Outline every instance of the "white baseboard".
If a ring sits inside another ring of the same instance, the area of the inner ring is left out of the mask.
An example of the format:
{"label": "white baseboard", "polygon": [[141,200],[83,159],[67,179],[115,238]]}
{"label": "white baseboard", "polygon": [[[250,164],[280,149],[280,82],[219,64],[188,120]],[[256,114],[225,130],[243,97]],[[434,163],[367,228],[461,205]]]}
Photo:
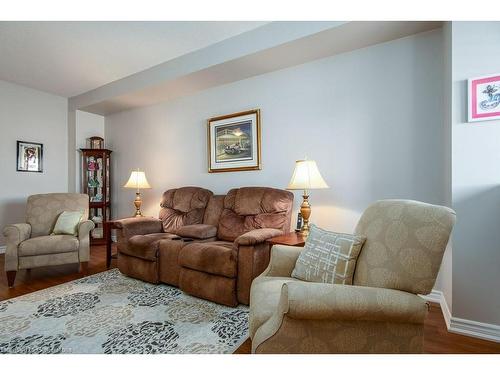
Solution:
{"label": "white baseboard", "polygon": [[439,303],[449,332],[460,334],[490,341],[500,342],[500,325],[496,325],[454,317],[452,316],[448,305],[443,293],[437,290],[433,290],[429,295],[421,296],[430,302]]}
{"label": "white baseboard", "polygon": [[500,343],[500,325],[496,325],[490,324],[458,318],[452,317],[450,324],[449,331],[455,333],[478,338],[491,341],[498,342]]}
{"label": "white baseboard", "polygon": [[6,246],[0,246],[0,254],[2,254],[6,252]]}
{"label": "white baseboard", "polygon": [[440,304],[443,297],[443,293],[441,291],[435,290],[433,289],[430,294],[426,295],[421,295],[421,297],[430,302],[436,303]]}

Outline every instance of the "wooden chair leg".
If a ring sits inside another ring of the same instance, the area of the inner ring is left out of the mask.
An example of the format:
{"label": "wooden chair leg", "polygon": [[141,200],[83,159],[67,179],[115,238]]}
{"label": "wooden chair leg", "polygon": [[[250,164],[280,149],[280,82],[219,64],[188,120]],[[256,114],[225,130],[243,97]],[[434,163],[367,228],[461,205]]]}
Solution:
{"label": "wooden chair leg", "polygon": [[87,274],[88,272],[88,262],[81,262],[80,265],[80,270],[78,270],[82,273]]}
{"label": "wooden chair leg", "polygon": [[7,277],[8,287],[11,288],[13,287],[17,271],[6,271]]}

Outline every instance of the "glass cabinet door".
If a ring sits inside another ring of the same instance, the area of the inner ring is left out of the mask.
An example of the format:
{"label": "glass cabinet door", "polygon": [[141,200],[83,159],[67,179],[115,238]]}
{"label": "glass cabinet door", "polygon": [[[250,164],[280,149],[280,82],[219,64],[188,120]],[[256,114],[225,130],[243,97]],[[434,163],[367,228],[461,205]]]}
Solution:
{"label": "glass cabinet door", "polygon": [[104,149],[81,149],[82,153],[82,192],[86,193],[89,197],[89,219],[93,221],[95,226],[91,233],[91,240],[95,243],[100,243],[105,238],[104,227],[104,223],[111,219],[111,203],[110,194],[111,190],[110,183],[110,150]]}
{"label": "glass cabinet door", "polygon": [[108,207],[91,207],[89,211],[89,218],[95,223],[95,228],[91,232],[91,237],[94,239],[104,239],[104,227],[103,223],[110,220],[110,211]]}
{"label": "glass cabinet door", "polygon": [[104,175],[104,160],[103,156],[91,155],[93,156],[85,156],[85,161],[87,168],[87,184],[86,189],[88,194],[90,198],[90,203],[104,202],[103,201]]}

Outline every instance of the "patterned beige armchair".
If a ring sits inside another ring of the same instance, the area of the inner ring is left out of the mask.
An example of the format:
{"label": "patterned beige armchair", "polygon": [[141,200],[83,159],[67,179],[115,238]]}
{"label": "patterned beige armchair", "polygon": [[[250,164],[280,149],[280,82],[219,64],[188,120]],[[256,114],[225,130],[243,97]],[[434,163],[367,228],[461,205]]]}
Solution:
{"label": "patterned beige armchair", "polygon": [[35,268],[45,266],[75,263],[81,263],[85,268],[89,258],[89,233],[94,227],[94,223],[89,220],[82,219],[78,227],[78,233],[77,237],[70,235],[50,235],[60,213],[64,211],[84,211],[83,219],[88,217],[89,198],[86,194],[63,193],[53,193],[28,196],[27,204],[26,223],[8,225],[4,228],[3,233],[7,240],[7,247],[5,257],[5,267],[9,287],[13,286],[17,270]]}
{"label": "patterned beige armchair", "polygon": [[273,246],[270,264],[264,273],[254,280],[251,288],[250,305],[250,336],[252,340],[252,352],[257,353],[421,353],[423,349],[424,320],[428,310],[427,302],[417,294],[425,295],[431,293],[455,219],[455,213],[449,208],[405,200],[387,200],[374,203],[363,214],[354,232],[367,237],[357,262],[353,285],[310,283],[291,278],[291,274],[302,248],[286,246]]}

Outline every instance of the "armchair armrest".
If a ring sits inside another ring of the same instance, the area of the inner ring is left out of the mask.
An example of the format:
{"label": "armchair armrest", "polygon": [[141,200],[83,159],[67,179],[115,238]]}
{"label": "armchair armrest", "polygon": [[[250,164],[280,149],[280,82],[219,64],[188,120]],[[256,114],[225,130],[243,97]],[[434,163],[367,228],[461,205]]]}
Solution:
{"label": "armchair armrest", "polygon": [[272,228],[261,228],[259,229],[255,229],[243,234],[238,237],[234,241],[236,245],[240,245],[249,246],[264,242],[268,239],[278,236],[284,233],[280,230]]}
{"label": "armchair armrest", "polygon": [[26,223],[21,223],[17,224],[13,224],[5,226],[3,230],[3,234],[7,239],[8,245],[12,245],[16,246],[20,243],[30,238],[31,232],[31,225]]}
{"label": "armchair armrest", "polygon": [[84,220],[79,223],[78,228],[79,250],[79,262],[88,262],[90,257],[90,236],[89,234],[91,230],[95,228],[95,223],[90,220]]}
{"label": "armchair armrest", "polygon": [[129,238],[135,235],[142,235],[154,233],[159,233],[163,232],[163,228],[162,223],[159,219],[153,218],[143,217],[138,218],[129,218],[115,221],[115,226],[120,230],[125,238]]}
{"label": "armchair armrest", "polygon": [[16,271],[18,268],[18,245],[22,242],[30,238],[31,234],[31,225],[26,223],[22,223],[18,224],[14,224],[8,225],[3,229],[3,234],[6,238],[5,269],[7,271]]}
{"label": "armchair armrest", "polygon": [[88,236],[91,230],[95,228],[95,225],[93,221],[89,220],[83,220],[85,221],[81,221],[78,226],[78,237],[80,240]]}
{"label": "armchair armrest", "polygon": [[370,321],[411,323],[422,324],[427,314],[428,304],[424,299],[416,295],[398,290],[348,285],[300,282],[300,281],[284,284],[281,292],[280,309],[291,318],[296,319],[358,321]]}
{"label": "armchair armrest", "polygon": [[[354,327],[358,321],[365,335],[359,343],[359,347],[341,344],[337,345],[329,345],[328,341],[322,342],[319,348],[326,343],[323,353],[343,353],[364,352],[363,346],[368,336],[376,336],[387,330],[386,324],[403,324],[406,330],[417,338],[416,342],[409,343],[405,340],[395,349],[386,352],[420,352],[421,348],[418,339],[423,337],[423,328],[421,328],[427,313],[427,303],[422,298],[410,293],[388,289],[334,284],[312,283],[300,281],[289,281],[282,286],[280,300],[270,318],[261,326],[256,331],[252,339],[252,352],[276,353],[276,345],[284,345],[289,352],[298,353],[310,352],[307,347],[302,346],[300,342],[304,337],[297,335],[295,330],[306,332],[310,330],[320,336],[324,334],[323,339],[335,337],[335,330],[347,322],[349,326]],[[355,337],[351,340],[358,341]],[[294,333],[290,335],[292,329]]]}
{"label": "armchair armrest", "polygon": [[295,267],[296,262],[299,256],[303,249],[303,247],[290,246],[284,245],[274,245],[271,249],[271,255],[269,264],[266,270],[263,272],[262,276],[279,277],[291,277],[292,272]]}

